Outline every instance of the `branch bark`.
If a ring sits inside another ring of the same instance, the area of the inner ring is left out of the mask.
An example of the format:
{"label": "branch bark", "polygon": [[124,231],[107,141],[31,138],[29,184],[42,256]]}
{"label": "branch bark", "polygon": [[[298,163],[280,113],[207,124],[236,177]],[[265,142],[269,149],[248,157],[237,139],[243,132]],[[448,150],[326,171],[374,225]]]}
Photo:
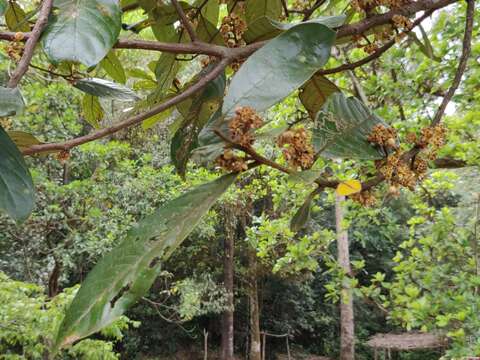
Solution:
{"label": "branch bark", "polygon": [[191,41],[195,43],[197,41],[197,37],[194,29],[193,28],[191,23],[187,17],[183,9],[177,0],[171,0],[171,2],[180,18],[180,20],[183,26],[186,30],[190,37]]}
{"label": "branch bark", "polygon": [[51,11],[53,4],[53,0],[44,0],[37,20],[27,40],[25,45],[24,52],[16,68],[13,72],[11,76],[7,85],[8,87],[13,88],[17,87],[18,84],[23,76],[27,71],[32,58],[34,53],[35,47],[39,40],[40,36],[47,24],[49,15]]}

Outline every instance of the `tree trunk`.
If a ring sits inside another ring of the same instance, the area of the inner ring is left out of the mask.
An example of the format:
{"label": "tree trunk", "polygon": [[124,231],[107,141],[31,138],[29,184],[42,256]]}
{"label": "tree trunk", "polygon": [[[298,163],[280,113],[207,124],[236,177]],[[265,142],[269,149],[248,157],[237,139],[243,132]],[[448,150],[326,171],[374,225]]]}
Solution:
{"label": "tree trunk", "polygon": [[261,360],[261,349],[260,316],[260,312],[258,298],[257,273],[257,260],[255,251],[250,249],[248,252],[248,261],[249,269],[248,290],[250,313],[250,351],[249,360]]}
{"label": "tree trunk", "polygon": [[236,229],[235,215],[232,208],[226,205],[225,212],[225,228],[224,251],[224,265],[223,270],[224,284],[227,295],[227,302],[228,310],[224,311],[222,315],[221,360],[232,360],[234,353],[234,248]]}
{"label": "tree trunk", "polygon": [[[355,356],[354,318],[353,303],[353,294],[349,284],[347,281],[343,281],[342,285],[340,306],[341,328],[340,360],[353,360]],[[343,228],[343,203],[345,199],[343,196],[336,195],[336,207],[335,205],[336,215],[337,244],[338,252],[338,262],[347,276],[351,276],[351,272],[349,254],[348,231]]]}

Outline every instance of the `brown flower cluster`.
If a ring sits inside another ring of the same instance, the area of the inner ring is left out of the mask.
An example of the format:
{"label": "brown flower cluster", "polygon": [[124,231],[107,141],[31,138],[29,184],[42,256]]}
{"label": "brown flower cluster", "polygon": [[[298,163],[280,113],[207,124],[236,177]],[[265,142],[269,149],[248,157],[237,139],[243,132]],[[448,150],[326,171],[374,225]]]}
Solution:
{"label": "brown flower cluster", "polygon": [[385,126],[381,124],[376,124],[367,138],[369,142],[382,146],[386,148],[397,148],[397,141],[396,143],[397,133],[394,128]]}
{"label": "brown flower cluster", "polygon": [[349,198],[365,207],[370,207],[375,205],[377,201],[376,197],[375,196],[372,191],[368,190],[367,190],[356,193],[349,196]]}
{"label": "brown flower cluster", "polygon": [[70,158],[70,152],[65,150],[61,151],[56,155],[57,160],[62,164],[65,164]]}
{"label": "brown flower cluster", "polygon": [[12,61],[17,62],[20,60],[23,54],[24,50],[24,44],[20,42],[10,42],[6,47],[6,52],[8,56]]}
{"label": "brown flower cluster", "polygon": [[426,127],[422,129],[419,137],[414,133],[408,133],[406,139],[408,143],[414,144],[423,150],[429,148],[427,155],[430,160],[434,160],[436,158],[438,150],[445,144],[446,130],[445,126],[441,124],[431,127]]}
{"label": "brown flower cluster", "polygon": [[245,41],[243,39],[243,35],[247,28],[246,23],[240,16],[235,13],[231,13],[222,19],[222,24],[220,28],[220,32],[228,48],[233,48],[242,47],[246,45]]}
{"label": "brown flower cluster", "polygon": [[244,157],[237,156],[232,149],[225,149],[223,154],[219,156],[216,160],[217,165],[226,170],[232,172],[239,172],[247,170],[248,166]]}
{"label": "brown flower cluster", "polygon": [[254,141],[254,136],[252,130],[256,129],[262,126],[263,120],[255,111],[255,110],[249,107],[240,107],[235,110],[235,115],[229,124],[230,133],[232,141],[243,146],[248,147],[252,145]]}
{"label": "brown flower cluster", "polygon": [[376,164],[380,172],[391,185],[399,185],[407,188],[413,190],[419,181],[421,181],[425,178],[428,168],[428,163],[421,155],[417,155],[410,163],[405,162],[402,158],[401,152],[397,150],[397,151],[389,155],[386,160],[378,161]]}
{"label": "brown flower cluster", "polygon": [[407,30],[405,31],[411,30],[411,29],[413,25],[410,19],[402,15],[397,15],[399,14],[392,16],[392,21],[395,27],[398,29]]}
{"label": "brown flower cluster", "polygon": [[314,149],[310,142],[309,136],[304,128],[298,128],[293,130],[287,130],[278,137],[277,141],[277,145],[282,148],[282,150],[284,157],[290,165],[296,168],[299,167],[303,169],[308,169],[313,165],[314,159]]}

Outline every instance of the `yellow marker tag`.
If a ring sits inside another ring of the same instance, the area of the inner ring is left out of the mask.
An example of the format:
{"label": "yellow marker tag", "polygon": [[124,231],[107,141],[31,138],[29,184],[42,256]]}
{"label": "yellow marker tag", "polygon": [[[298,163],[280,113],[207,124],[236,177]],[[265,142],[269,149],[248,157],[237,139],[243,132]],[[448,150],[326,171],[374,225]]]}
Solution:
{"label": "yellow marker tag", "polygon": [[346,196],[360,192],[362,188],[361,182],[357,180],[350,180],[343,182],[338,185],[336,191],[338,195]]}

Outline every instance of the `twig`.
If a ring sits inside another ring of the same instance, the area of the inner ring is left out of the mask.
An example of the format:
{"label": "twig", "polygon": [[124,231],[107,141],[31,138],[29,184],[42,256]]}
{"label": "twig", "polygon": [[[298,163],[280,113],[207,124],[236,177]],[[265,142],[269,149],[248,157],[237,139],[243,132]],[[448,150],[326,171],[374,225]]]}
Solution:
{"label": "twig", "polygon": [[53,4],[53,0],[44,0],[37,20],[33,28],[27,41],[26,42],[23,54],[16,68],[13,72],[11,76],[7,85],[8,87],[13,88],[17,87],[18,84],[23,76],[27,71],[35,49],[35,47],[39,39],[42,32],[47,24],[48,18],[52,8]]}
{"label": "twig", "polygon": [[[322,70],[318,71],[317,74],[324,75],[336,73],[348,70],[352,70],[358,67],[368,63],[375,59],[379,57],[389,49],[395,44],[395,39],[391,39],[373,53],[366,57],[362,59],[352,63],[347,63],[334,68]],[[420,17],[412,23],[412,27],[408,30],[404,32],[406,34],[410,32],[424,20],[432,14],[434,10],[428,10]]]}
{"label": "twig", "polygon": [[61,150],[67,151],[74,147],[106,136],[114,133],[122,129],[138,124],[152,116],[153,116],[181,102],[205,87],[208,83],[216,78],[223,71],[230,61],[229,59],[223,59],[207,74],[196,83],[181,93],[173,97],[145,112],[134,116],[107,128],[101,129],[92,133],[60,143],[51,143],[35,145],[32,146],[23,151],[23,154],[28,155],[50,151]]}
{"label": "twig", "polygon": [[187,17],[183,9],[177,0],[170,0],[173,5],[180,18],[181,23],[188,33],[192,42],[196,42],[197,41],[197,37],[194,29],[193,28],[191,23]]}
{"label": "twig", "polygon": [[467,64],[471,51],[471,42],[473,29],[473,25],[475,5],[475,0],[467,0],[466,21],[463,43],[462,53],[458,67],[456,72],[451,86],[447,92],[432,121],[432,126],[438,124],[441,120],[448,104],[452,98],[459,85],[460,85],[461,79],[466,69]]}

